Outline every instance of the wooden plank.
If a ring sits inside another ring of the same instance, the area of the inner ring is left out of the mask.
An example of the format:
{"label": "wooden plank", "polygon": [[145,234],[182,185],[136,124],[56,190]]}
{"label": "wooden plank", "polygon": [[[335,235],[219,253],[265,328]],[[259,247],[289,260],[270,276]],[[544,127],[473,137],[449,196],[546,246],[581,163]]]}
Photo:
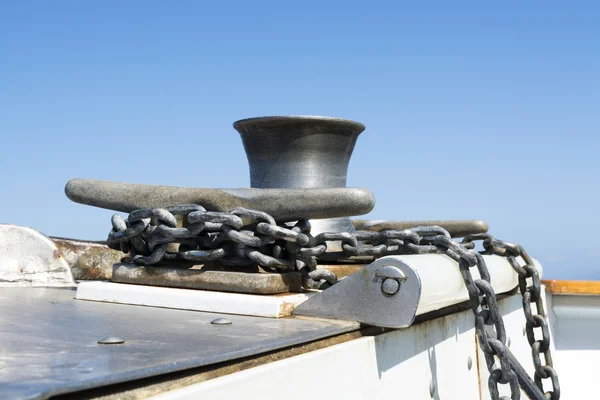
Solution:
{"label": "wooden plank", "polygon": [[578,281],[556,280],[543,280],[542,282],[546,287],[546,292],[553,294],[568,294],[591,295],[600,295],[600,281]]}

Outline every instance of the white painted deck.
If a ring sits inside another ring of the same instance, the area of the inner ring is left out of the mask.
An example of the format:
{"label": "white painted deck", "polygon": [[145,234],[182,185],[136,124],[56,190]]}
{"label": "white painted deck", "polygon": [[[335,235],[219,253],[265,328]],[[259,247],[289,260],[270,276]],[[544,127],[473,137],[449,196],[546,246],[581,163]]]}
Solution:
{"label": "white painted deck", "polygon": [[[383,399],[489,399],[485,361],[477,348],[472,312],[468,310],[451,315],[380,335],[362,338],[207,381],[155,396],[153,400],[174,400],[201,399],[237,400],[241,398],[301,400],[312,399],[339,399],[350,400]],[[510,347],[531,374],[533,369],[527,340],[522,333],[525,321],[522,315],[520,296],[516,295],[500,301],[511,343]]]}
{"label": "white painted deck", "polygon": [[[247,398],[299,400],[312,399],[342,399],[346,400],[389,399],[425,400],[432,399],[490,399],[487,384],[488,375],[484,358],[477,346],[471,310],[469,310],[376,336],[365,337],[182,388],[155,396],[154,400],[216,399],[223,400]],[[595,398],[593,384],[596,377],[595,367],[600,351],[600,296],[546,294],[547,308],[551,330],[554,365],[560,380],[563,400]],[[521,306],[521,298],[519,294],[499,301],[510,341],[510,349],[533,377],[531,351],[524,332],[525,322]],[[510,395],[505,387],[500,393]]]}

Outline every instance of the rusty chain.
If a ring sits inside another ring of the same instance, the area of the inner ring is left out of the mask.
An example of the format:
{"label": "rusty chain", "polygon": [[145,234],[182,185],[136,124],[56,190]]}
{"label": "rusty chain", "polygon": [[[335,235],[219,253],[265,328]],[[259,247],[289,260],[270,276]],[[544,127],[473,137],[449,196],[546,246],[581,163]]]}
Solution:
{"label": "rusty chain", "polygon": [[[476,234],[465,237],[461,243],[452,240],[447,231],[437,226],[418,227],[402,230],[321,233],[315,236],[310,235],[310,224],[305,220],[288,223],[278,223],[267,213],[238,207],[228,212],[211,212],[198,205],[190,204],[164,208],[142,209],[131,212],[126,220],[118,214],[113,216],[108,241],[110,247],[130,254],[132,262],[141,265],[154,265],[164,261],[176,260],[193,263],[217,262],[225,266],[250,267],[260,266],[264,270],[272,272],[301,271],[305,288],[325,288],[337,282],[337,277],[329,271],[315,269],[320,261],[338,261],[361,257],[379,258],[388,255],[415,254],[445,254],[457,262],[465,284],[475,318],[476,334],[490,374],[488,384],[492,400],[500,399],[498,384],[509,384],[512,400],[520,398],[520,387],[533,399],[559,400],[560,387],[551,357],[549,331],[544,309],[539,276],[532,260],[521,246],[497,240],[487,234]],[[531,346],[535,372],[533,381],[507,348],[505,327],[482,253],[505,256],[519,276],[519,284],[526,321],[527,338]],[[543,379],[550,379],[552,390],[544,393]],[[482,241],[484,252],[475,251],[475,241]],[[477,268],[480,278],[475,280],[470,272],[473,267]],[[536,340],[534,329],[540,329],[542,339]],[[339,249],[330,250],[331,243],[339,243]],[[178,227],[177,216],[183,220],[183,227]],[[175,249],[168,247],[174,244],[180,245]],[[532,310],[531,304],[535,304],[536,314]]]}

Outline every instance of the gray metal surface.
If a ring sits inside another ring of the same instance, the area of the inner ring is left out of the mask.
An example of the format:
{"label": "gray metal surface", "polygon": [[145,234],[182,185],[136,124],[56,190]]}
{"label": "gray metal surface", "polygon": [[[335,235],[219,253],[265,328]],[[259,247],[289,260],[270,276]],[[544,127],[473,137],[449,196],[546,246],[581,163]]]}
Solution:
{"label": "gray metal surface", "polygon": [[[329,117],[307,116],[274,116],[245,119],[235,122],[233,127],[240,133],[249,163],[251,187],[256,188],[326,188],[345,187],[349,162],[358,136],[364,131],[365,126],[358,122]],[[354,227],[347,217],[312,221],[313,233],[330,232],[354,232]]]}
{"label": "gray metal surface", "polygon": [[113,266],[112,281],[123,283],[182,288],[258,294],[275,294],[287,292],[301,292],[302,281],[300,272],[293,272],[280,274],[272,273],[252,273],[225,271],[207,271],[199,269],[191,269],[160,267],[147,267],[125,263],[120,263]]}
{"label": "gray metal surface", "polygon": [[[380,327],[401,328],[410,326],[414,319],[421,294],[421,282],[418,274],[407,264],[396,256],[389,256],[381,258],[353,275],[347,277],[328,289],[312,297],[294,309],[293,314],[329,318],[350,320]],[[394,279],[398,276],[399,290],[393,295],[386,294],[382,286],[386,279]],[[398,274],[389,274],[390,269],[396,270]],[[384,273],[378,272],[382,269]]]}
{"label": "gray metal surface", "polygon": [[488,223],[478,220],[442,220],[420,221],[393,221],[371,220],[351,220],[356,230],[363,230],[379,232],[386,230],[403,230],[418,226],[439,226],[447,230],[451,237],[463,237],[472,234],[486,233],[488,230]]}
{"label": "gray metal surface", "polygon": [[[69,289],[3,288],[0,293],[0,399],[43,399],[56,394],[65,393],[187,369],[258,354],[358,329],[358,324],[341,321],[295,318],[271,319],[135,306],[79,301],[73,299],[75,292]],[[97,344],[108,336],[116,336],[125,341],[121,344]],[[231,321],[232,325],[214,325],[210,322],[221,316]]]}
{"label": "gray metal surface", "polygon": [[270,214],[277,220],[287,221],[301,219],[331,218],[365,214],[371,211],[375,204],[375,197],[368,189],[338,187],[340,188],[300,189],[287,188],[277,189],[227,189],[195,188],[124,183],[85,179],[72,179],[66,184],[65,191],[68,198],[75,202],[102,208],[125,212],[130,212],[137,209],[164,207],[180,204],[198,204],[210,211],[228,211],[237,207],[259,209]]}
{"label": "gray metal surface", "polygon": [[249,162],[251,187],[258,188],[308,188],[345,187],[349,161],[359,134],[364,131],[365,126],[357,122],[335,118],[310,116],[275,116],[244,119],[234,123],[234,128],[240,133]]}

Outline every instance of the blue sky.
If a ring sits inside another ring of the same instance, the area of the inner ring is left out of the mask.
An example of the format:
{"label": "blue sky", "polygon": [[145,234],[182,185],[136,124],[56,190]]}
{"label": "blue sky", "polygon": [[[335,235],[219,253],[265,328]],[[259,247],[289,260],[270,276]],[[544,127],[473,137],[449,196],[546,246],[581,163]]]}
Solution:
{"label": "blue sky", "polygon": [[545,278],[600,279],[600,247],[597,240],[600,166],[600,31],[598,2],[388,2],[293,2],[23,1],[0,1],[0,165],[1,175],[0,222],[31,226],[49,235],[99,240],[106,238],[112,212],[72,203],[64,196],[64,185],[70,178],[81,177],[128,182],[204,187],[248,187],[248,168],[241,142],[231,123],[241,118],[268,115],[326,115],[358,120],[368,127],[358,141],[348,172],[348,186],[370,188],[378,200],[368,219],[484,219],[498,238],[519,242],[545,266]]}

